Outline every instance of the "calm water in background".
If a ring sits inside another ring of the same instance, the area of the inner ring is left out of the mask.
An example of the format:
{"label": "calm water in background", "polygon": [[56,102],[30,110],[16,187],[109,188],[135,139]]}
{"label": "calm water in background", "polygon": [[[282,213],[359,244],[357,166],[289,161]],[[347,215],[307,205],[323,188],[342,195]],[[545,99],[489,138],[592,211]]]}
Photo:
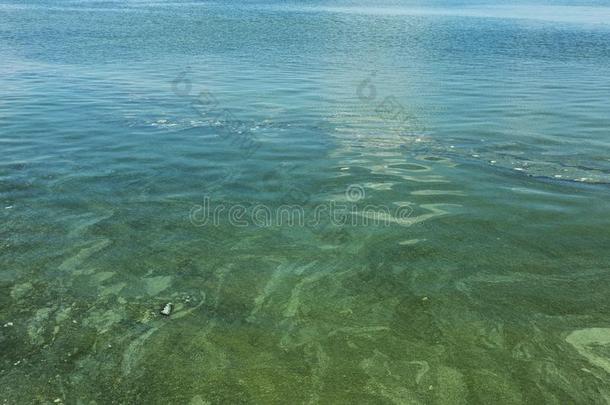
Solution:
{"label": "calm water in background", "polygon": [[[275,3],[107,1],[3,1],[0,5],[0,323],[0,400],[4,403],[206,403],[442,403],[608,403],[610,399],[610,130],[610,5],[603,2],[494,5],[477,2],[387,3],[380,5],[340,1]],[[340,203],[353,207],[344,226],[324,217],[318,223],[235,226],[226,217],[203,225],[205,198],[213,206],[239,204],[249,208],[263,203],[273,212],[284,204],[300,205],[307,217],[321,204]],[[389,207],[385,225],[354,223],[363,205]],[[165,302],[174,302],[174,313],[167,319],[157,313]],[[406,218],[395,215],[396,207],[409,207]]]}

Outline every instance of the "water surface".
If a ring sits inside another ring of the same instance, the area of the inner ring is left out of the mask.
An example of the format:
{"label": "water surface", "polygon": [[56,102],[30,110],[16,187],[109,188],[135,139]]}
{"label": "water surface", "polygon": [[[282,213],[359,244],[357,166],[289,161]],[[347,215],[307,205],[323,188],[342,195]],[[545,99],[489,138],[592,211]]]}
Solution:
{"label": "water surface", "polygon": [[[0,5],[0,221],[0,399],[5,403],[127,403],[176,404],[273,403],[463,403],[608,403],[610,399],[610,232],[610,113],[610,4],[599,2],[490,3],[449,1],[368,3],[341,1],[289,2],[3,1]],[[251,213],[259,206],[276,215],[289,204],[305,218],[262,221]],[[215,221],[206,220],[206,209],[227,208]],[[338,209],[336,217],[315,214],[320,206]],[[243,206],[246,216],[231,219],[228,209]],[[175,306],[167,319],[158,312],[167,301]]]}

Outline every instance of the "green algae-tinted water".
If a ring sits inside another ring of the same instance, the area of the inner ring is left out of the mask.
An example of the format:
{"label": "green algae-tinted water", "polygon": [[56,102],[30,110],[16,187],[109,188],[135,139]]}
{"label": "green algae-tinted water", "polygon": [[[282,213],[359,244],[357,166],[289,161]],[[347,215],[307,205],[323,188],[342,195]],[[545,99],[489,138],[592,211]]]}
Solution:
{"label": "green algae-tinted water", "polygon": [[[426,5],[397,1],[382,7],[353,2],[255,3],[3,1],[0,6],[0,402],[8,404],[64,403],[69,404],[520,404],[604,404],[610,402],[610,134],[610,9],[602,3],[495,6],[444,1]],[[174,305],[171,317],[158,312],[167,301]]]}

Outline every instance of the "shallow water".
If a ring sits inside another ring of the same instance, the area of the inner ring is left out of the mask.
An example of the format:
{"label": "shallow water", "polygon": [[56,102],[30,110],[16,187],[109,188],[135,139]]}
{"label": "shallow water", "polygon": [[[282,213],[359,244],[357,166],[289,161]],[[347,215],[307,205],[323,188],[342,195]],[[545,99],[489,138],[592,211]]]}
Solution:
{"label": "shallow water", "polygon": [[[0,402],[11,404],[38,403],[322,403],[507,403],[610,403],[610,206],[608,202],[610,177],[610,5],[599,2],[492,5],[482,2],[393,2],[377,6],[347,1],[291,3],[57,1],[1,2],[0,7],[0,217]],[[158,313],[166,302],[175,304],[169,318]]]}

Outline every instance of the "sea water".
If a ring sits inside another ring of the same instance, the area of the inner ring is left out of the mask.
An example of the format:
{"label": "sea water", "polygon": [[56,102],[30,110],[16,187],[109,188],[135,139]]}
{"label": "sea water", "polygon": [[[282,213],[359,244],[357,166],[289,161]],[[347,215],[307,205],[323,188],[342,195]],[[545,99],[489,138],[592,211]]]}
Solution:
{"label": "sea water", "polygon": [[[447,1],[419,2],[306,1],[260,2],[1,0],[0,13],[0,402],[10,404],[49,403],[211,404],[268,403],[371,404],[607,403],[610,399],[610,4],[602,1],[491,2]],[[171,316],[159,315],[167,303],[173,303]]]}

